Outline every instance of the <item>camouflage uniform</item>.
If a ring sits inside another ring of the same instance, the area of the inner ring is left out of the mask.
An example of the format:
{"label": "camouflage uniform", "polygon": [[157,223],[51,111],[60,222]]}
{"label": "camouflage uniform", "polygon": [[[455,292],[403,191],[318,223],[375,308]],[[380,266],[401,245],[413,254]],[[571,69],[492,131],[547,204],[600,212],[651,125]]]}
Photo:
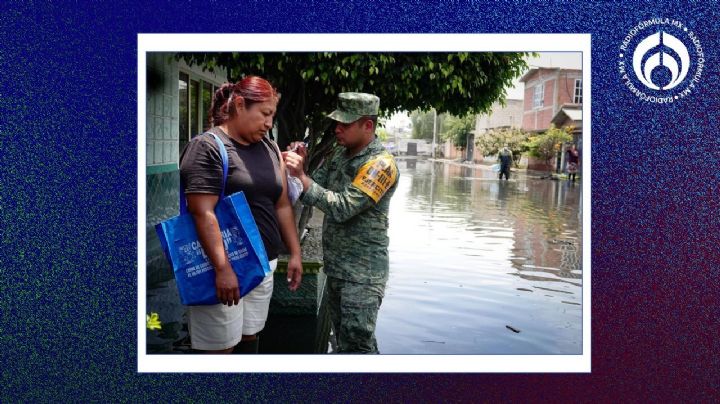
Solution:
{"label": "camouflage uniform", "polygon": [[[383,296],[389,270],[387,249],[389,240],[387,235],[389,203],[398,183],[398,170],[392,157],[376,137],[367,147],[354,156],[347,157],[345,147],[338,147],[318,170],[312,176],[314,181],[302,196],[303,204],[316,206],[325,213],[323,229],[324,271],[328,277],[327,284],[330,314],[338,344],[338,352],[378,353],[374,332],[377,315]],[[351,102],[366,94],[342,93],[340,97],[338,108],[330,117],[340,121],[355,121],[353,114],[343,115],[343,111],[355,111],[362,115],[377,115],[377,101],[373,110],[361,109],[367,106],[367,99],[360,98],[359,107]],[[351,98],[348,104],[343,105],[343,94]]]}

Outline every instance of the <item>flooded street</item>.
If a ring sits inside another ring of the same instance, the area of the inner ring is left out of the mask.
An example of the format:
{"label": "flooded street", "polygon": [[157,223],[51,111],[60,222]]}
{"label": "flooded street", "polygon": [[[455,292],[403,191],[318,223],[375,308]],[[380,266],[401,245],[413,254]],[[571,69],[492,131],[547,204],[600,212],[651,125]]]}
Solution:
{"label": "flooded street", "polygon": [[[376,334],[380,352],[384,354],[580,354],[582,347],[582,300],[580,186],[561,181],[535,179],[513,173],[510,181],[502,182],[487,167],[475,168],[446,163],[398,159],[400,182],[390,206],[390,276],[378,318]],[[148,353],[183,353],[189,351],[185,309],[180,303],[172,272],[153,270],[148,273],[147,312],[157,312],[164,323],[161,331],[147,331]],[[281,339],[285,352],[305,352],[298,341]],[[312,317],[281,325],[284,330],[306,324],[314,331]]]}
{"label": "flooded street", "polygon": [[510,181],[501,183],[489,168],[474,168],[445,163],[434,163],[424,160],[397,160],[401,173],[400,183],[391,203],[390,218],[390,276],[378,320],[376,333],[380,352],[384,354],[580,354],[582,350],[582,268],[581,250],[580,185],[559,181],[535,179],[514,173]]}

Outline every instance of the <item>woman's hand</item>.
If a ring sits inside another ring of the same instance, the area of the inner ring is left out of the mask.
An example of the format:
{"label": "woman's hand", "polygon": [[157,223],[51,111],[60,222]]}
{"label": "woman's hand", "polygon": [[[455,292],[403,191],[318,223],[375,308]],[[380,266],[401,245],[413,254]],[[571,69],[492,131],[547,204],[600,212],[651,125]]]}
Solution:
{"label": "woman's hand", "polygon": [[215,280],[217,297],[221,303],[227,305],[227,306],[238,305],[240,300],[240,292],[237,277],[231,267],[221,270],[216,270],[216,278]]}
{"label": "woman's hand", "polygon": [[296,255],[289,258],[287,268],[287,274],[288,288],[292,291],[296,291],[300,285],[302,277],[302,261],[300,256]]}
{"label": "woman's hand", "polygon": [[207,194],[186,194],[188,210],[192,215],[200,242],[215,270],[215,275],[216,294],[220,302],[229,306],[239,304],[240,296],[237,277],[231,267],[226,253],[217,218],[214,213],[214,209],[219,199],[219,195]]}

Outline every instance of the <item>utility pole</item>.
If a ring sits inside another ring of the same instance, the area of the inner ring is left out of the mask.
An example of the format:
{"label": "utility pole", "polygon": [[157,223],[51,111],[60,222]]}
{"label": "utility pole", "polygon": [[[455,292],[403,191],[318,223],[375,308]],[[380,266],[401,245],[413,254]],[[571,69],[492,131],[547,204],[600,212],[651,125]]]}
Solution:
{"label": "utility pole", "polygon": [[435,159],[436,140],[437,124],[437,113],[435,108],[433,108],[434,114],[433,137],[431,155],[432,153],[432,158]]}
{"label": "utility pole", "polygon": [[399,146],[398,133],[399,129],[397,128],[393,128],[395,140],[395,147],[394,149],[395,155],[399,156]]}

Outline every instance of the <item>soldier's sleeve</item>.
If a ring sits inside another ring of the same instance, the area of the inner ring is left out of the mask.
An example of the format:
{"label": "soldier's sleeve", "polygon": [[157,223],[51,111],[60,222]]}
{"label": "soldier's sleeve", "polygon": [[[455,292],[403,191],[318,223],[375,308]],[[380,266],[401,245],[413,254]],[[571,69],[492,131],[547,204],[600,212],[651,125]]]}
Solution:
{"label": "soldier's sleeve", "polygon": [[312,205],[320,209],[333,220],[337,222],[344,222],[365,210],[375,205],[394,184],[397,180],[397,168],[391,156],[380,156],[365,163],[358,171],[354,180],[340,192],[334,192],[326,189],[314,181],[303,196],[302,203]]}
{"label": "soldier's sleeve", "polygon": [[315,182],[319,184],[324,187],[327,186],[326,182],[328,167],[330,158],[331,160],[332,154],[331,156],[321,163],[321,164],[310,176],[313,180]]}

